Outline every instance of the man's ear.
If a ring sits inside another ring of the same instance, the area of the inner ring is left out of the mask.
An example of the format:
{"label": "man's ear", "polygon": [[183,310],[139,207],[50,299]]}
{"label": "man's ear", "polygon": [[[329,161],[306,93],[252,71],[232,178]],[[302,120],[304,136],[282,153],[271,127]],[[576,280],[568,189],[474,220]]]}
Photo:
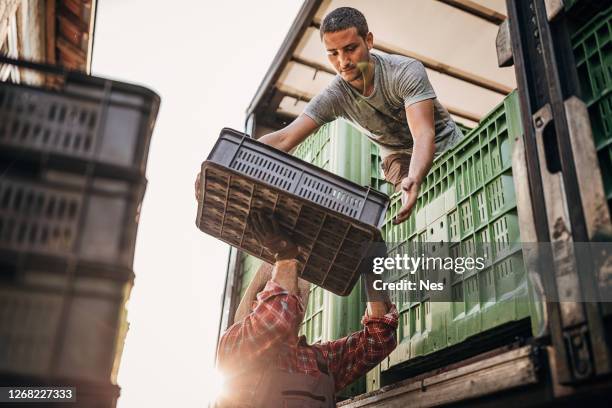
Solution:
{"label": "man's ear", "polygon": [[369,32],[366,34],[365,41],[369,51],[370,50],[373,48],[373,36],[372,32]]}

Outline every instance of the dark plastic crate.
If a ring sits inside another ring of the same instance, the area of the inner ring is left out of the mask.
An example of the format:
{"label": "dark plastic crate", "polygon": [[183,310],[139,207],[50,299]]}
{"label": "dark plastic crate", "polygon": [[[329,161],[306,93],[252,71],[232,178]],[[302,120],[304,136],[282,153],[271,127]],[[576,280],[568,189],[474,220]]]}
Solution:
{"label": "dark plastic crate", "polygon": [[99,172],[107,174],[131,174],[144,175],[149,145],[160,101],[159,96],[147,88],[130,84],[82,74],[77,72],[65,72],[46,66],[1,58],[0,63],[10,61],[19,66],[23,65],[45,73],[51,71],[55,73],[61,72],[62,85],[54,88],[29,86],[0,81],[0,150],[4,155],[19,154],[22,159],[38,159],[42,157],[59,162],[64,166],[71,166],[80,169],[93,164]]}
{"label": "dark plastic crate", "polygon": [[18,279],[7,280],[5,275],[0,281],[0,378],[11,375],[20,376],[35,376],[70,379],[81,381],[108,382],[116,375],[117,352],[122,350],[127,325],[125,305],[132,287],[132,280],[111,279],[93,274],[72,273],[49,270],[46,265],[33,263],[29,258],[27,266],[18,267]]}
{"label": "dark plastic crate", "polygon": [[132,266],[138,221],[139,208],[145,189],[144,179],[137,183],[99,177],[91,177],[70,173],[31,167],[21,167],[8,163],[0,162],[0,169],[4,173],[0,180],[0,250],[27,255],[40,255],[72,259],[76,262],[86,262],[128,267]]}
{"label": "dark plastic crate", "polygon": [[197,222],[199,229],[268,262],[273,262],[273,255],[262,248],[254,237],[247,220],[251,211],[256,209],[275,214],[282,226],[292,233],[294,239],[301,249],[298,259],[301,277],[340,295],[348,295],[359,277],[359,267],[368,246],[380,237],[379,225],[383,222],[388,203],[387,196],[371,188],[362,187],[290,155],[254,140],[247,135],[231,129],[223,129],[219,138],[208,159],[202,166],[202,185],[203,197],[199,204]]}

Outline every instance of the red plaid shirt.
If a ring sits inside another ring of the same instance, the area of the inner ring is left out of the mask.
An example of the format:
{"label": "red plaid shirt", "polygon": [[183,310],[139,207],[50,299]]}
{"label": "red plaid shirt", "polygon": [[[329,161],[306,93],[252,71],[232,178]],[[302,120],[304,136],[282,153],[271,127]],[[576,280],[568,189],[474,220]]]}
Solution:
{"label": "red plaid shirt", "polygon": [[[320,349],[334,379],[336,391],[341,390],[374,367],[394,350],[397,344],[396,333],[398,322],[398,313],[394,304],[383,317],[371,317],[366,313],[362,321],[364,329],[337,340],[311,345],[306,344],[306,339],[304,335],[298,339],[296,334],[303,318],[304,308],[299,297],[292,295],[275,282],[269,280],[267,285],[257,296],[257,304],[254,310],[241,321],[234,323],[221,337],[218,349],[218,366],[223,373],[234,375],[241,372],[253,371],[253,367],[265,367],[271,364],[283,371],[301,373],[317,376],[321,374],[318,368],[314,348]],[[236,390],[230,377],[228,381],[230,388]],[[239,387],[248,387],[251,385],[242,383]],[[253,381],[257,381],[257,376],[253,376]]]}

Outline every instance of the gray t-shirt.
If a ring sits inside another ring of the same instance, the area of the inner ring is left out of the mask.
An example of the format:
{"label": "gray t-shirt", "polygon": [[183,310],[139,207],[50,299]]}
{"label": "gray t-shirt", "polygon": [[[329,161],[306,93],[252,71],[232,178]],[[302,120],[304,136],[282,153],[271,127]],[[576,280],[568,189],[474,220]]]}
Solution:
{"label": "gray t-shirt", "polygon": [[339,117],[345,118],[362,128],[371,140],[378,145],[383,159],[392,153],[401,152],[412,154],[413,138],[407,122],[405,108],[415,103],[433,98],[434,108],[435,140],[437,154],[446,150],[457,142],[463,135],[447,111],[439,102],[429,81],[423,64],[417,60],[404,56],[371,53],[375,63],[374,80],[374,89],[370,97],[365,97],[354,89],[337,74],[327,87],[307,104],[304,113],[311,118],[319,125],[330,122]]}

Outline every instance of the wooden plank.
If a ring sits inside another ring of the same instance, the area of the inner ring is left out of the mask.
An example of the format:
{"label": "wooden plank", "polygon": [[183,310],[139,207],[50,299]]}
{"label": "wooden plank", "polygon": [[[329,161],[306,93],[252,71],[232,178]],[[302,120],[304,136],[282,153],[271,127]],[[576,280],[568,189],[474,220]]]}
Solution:
{"label": "wooden plank", "polygon": [[[80,66],[80,69],[84,70],[85,63],[87,59],[87,56],[85,52],[79,48],[75,46],[63,37],[57,38],[57,47],[62,57],[62,64],[68,66],[67,62],[70,62],[71,64],[76,63]],[[63,60],[66,59],[66,61]]]}
{"label": "wooden plank", "polygon": [[83,16],[83,5],[81,0],[59,0],[62,5],[62,6],[69,10],[76,18],[81,19]]}
{"label": "wooden plank", "polygon": [[480,121],[481,119],[480,115],[465,110],[457,107],[442,103],[442,104],[447,110],[450,114],[476,122],[476,123]]}
{"label": "wooden plank", "polygon": [[334,76],[338,74],[333,70],[327,66],[322,65],[316,62],[307,60],[303,58],[295,56],[292,56],[291,61],[309,67],[318,71],[320,71],[328,73]]}
{"label": "wooden plank", "polygon": [[46,5],[46,19],[45,23],[46,27],[46,62],[50,64],[56,64],[56,41],[55,43],[56,35],[55,19],[56,11],[56,0],[47,0]]}
{"label": "wooden plank", "polygon": [[402,408],[407,406],[414,407],[429,407],[456,402],[472,398],[480,397],[522,386],[538,383],[538,379],[536,365],[532,358],[532,346],[526,346],[438,374],[434,372],[431,376],[415,381],[408,380],[400,384],[388,387],[356,399],[339,403],[338,407],[350,408],[365,407],[375,407]]}
{"label": "wooden plank", "polygon": [[503,14],[480,4],[470,0],[437,0],[443,3],[480,18],[494,24],[499,25],[508,18]]}
{"label": "wooden plank", "polygon": [[504,95],[510,94],[512,88],[501,83],[464,70],[441,62],[429,57],[410,51],[404,50],[377,42],[373,47],[386,53],[404,55],[419,60],[425,67],[435,71],[489,90]]}
{"label": "wooden plank", "polygon": [[57,14],[59,26],[58,30],[61,36],[77,47],[83,49],[84,42],[87,45],[88,33],[88,28],[85,23],[77,18],[71,13],[62,7]]}

